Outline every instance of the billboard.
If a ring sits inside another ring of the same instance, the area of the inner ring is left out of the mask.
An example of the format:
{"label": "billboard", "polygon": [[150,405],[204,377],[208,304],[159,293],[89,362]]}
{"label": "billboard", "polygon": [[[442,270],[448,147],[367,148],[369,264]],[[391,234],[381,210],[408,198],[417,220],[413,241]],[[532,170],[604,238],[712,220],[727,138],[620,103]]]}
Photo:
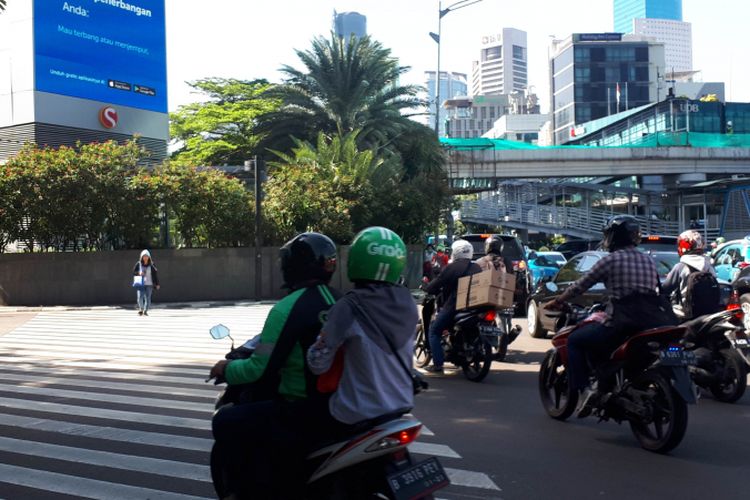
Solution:
{"label": "billboard", "polygon": [[33,0],[34,18],[35,90],[163,113],[167,112],[165,6],[164,0],[78,0],[69,2],[60,0]]}

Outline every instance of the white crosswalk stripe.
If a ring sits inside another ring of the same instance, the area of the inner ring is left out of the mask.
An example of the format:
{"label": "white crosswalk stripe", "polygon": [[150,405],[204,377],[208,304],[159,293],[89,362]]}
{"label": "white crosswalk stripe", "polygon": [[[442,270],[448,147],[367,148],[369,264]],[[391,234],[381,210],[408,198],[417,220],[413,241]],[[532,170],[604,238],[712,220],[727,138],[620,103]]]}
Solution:
{"label": "white crosswalk stripe", "polygon": [[[207,454],[211,447],[210,420],[217,389],[204,383],[208,368],[228,350],[231,340],[212,341],[207,329],[220,322],[229,327],[238,343],[260,332],[270,306],[250,304],[239,307],[177,309],[154,309],[149,317],[139,317],[134,311],[111,309],[80,311],[46,310],[24,325],[0,337],[0,498],[9,498],[2,490],[9,488],[26,498],[54,498],[58,495],[108,499],[172,499],[213,498]],[[462,457],[448,446],[433,441],[438,438],[425,427],[421,439],[410,447],[415,456],[432,455],[456,465]],[[454,485],[487,490],[500,490],[486,474],[445,467]]]}

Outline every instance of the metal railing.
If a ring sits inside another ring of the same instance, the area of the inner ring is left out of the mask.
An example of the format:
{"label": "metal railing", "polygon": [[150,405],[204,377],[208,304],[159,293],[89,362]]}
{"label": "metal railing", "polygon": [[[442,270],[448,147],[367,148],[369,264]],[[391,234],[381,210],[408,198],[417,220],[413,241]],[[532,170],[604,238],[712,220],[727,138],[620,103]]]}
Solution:
{"label": "metal railing", "polygon": [[[566,230],[589,233],[596,235],[600,234],[602,228],[613,214],[611,211],[605,210],[543,205],[524,203],[509,203],[500,205],[491,200],[480,200],[476,201],[463,201],[460,214],[462,219],[471,219],[484,221],[497,224],[510,223],[545,228],[551,231],[564,234]],[[634,216],[640,223],[642,232],[649,234],[674,235],[679,233],[679,222],[667,221],[641,216]]]}

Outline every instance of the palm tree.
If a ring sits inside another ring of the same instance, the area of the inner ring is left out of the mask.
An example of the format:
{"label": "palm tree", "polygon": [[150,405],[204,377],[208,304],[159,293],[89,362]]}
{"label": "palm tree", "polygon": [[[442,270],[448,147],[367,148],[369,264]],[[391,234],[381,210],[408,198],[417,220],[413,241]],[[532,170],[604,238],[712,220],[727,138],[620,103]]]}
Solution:
{"label": "palm tree", "polygon": [[321,37],[315,39],[310,50],[295,52],[304,65],[304,71],[285,65],[281,70],[286,77],[285,82],[270,91],[272,97],[280,99],[283,104],[280,109],[259,118],[259,131],[267,135],[263,145],[277,150],[288,151],[295,145],[292,136],[313,143],[320,132],[343,136],[358,130],[357,143],[360,149],[389,147],[395,139],[420,125],[409,119],[409,111],[424,105],[417,95],[420,88],[412,85],[400,86],[397,81],[409,68],[400,66],[389,50],[366,36],[345,39],[332,34],[330,39]]}

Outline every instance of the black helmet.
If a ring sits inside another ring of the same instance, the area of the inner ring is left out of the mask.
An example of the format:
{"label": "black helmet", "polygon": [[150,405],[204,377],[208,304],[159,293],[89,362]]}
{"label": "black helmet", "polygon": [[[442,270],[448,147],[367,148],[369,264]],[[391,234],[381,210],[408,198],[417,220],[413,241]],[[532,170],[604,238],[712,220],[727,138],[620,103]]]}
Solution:
{"label": "black helmet", "polygon": [[332,240],[323,234],[312,232],[308,232],[297,235],[280,248],[281,268],[285,287],[293,290],[312,282],[319,282],[328,283],[336,267],[337,254],[336,247]]}
{"label": "black helmet", "polygon": [[504,244],[503,240],[501,236],[494,234],[496,235],[490,235],[485,241],[485,254],[489,254],[502,255],[503,248]]}
{"label": "black helmet", "polygon": [[603,238],[602,247],[609,252],[613,252],[620,249],[638,245],[641,241],[641,237],[639,223],[634,217],[627,215],[618,215],[611,218],[607,223],[603,229]]}

